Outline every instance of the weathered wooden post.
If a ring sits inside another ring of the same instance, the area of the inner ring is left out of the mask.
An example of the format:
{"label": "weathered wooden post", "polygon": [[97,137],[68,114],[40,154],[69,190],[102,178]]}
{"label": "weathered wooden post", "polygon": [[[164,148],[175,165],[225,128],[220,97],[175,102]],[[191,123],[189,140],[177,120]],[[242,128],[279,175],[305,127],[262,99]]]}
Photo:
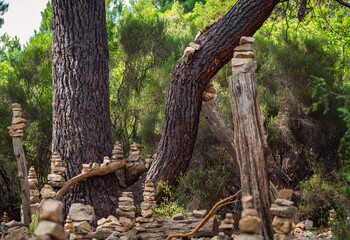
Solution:
{"label": "weathered wooden post", "polygon": [[259,104],[257,83],[256,82],[256,63],[253,59],[254,57],[253,46],[254,38],[248,37],[242,37],[240,43],[241,45],[235,48],[234,58],[232,60],[232,68],[233,74],[229,80],[229,90],[232,107],[234,126],[234,144],[237,158],[240,164],[241,186],[243,196],[250,195],[253,197],[253,206],[258,212],[259,217],[262,219],[262,232],[264,239],[269,240],[273,239],[273,231],[271,223],[272,217],[269,210],[270,206],[269,181],[267,167],[267,137],[264,125],[264,117]]}
{"label": "weathered wooden post", "polygon": [[9,133],[12,138],[14,152],[17,162],[18,172],[17,176],[20,182],[21,193],[22,197],[23,220],[25,225],[29,227],[31,220],[30,198],[28,178],[27,174],[27,170],[25,156],[22,143],[23,132],[23,128],[25,127],[26,120],[22,118],[22,112],[21,105],[15,102],[12,106],[13,116],[12,121],[12,125],[8,127]]}

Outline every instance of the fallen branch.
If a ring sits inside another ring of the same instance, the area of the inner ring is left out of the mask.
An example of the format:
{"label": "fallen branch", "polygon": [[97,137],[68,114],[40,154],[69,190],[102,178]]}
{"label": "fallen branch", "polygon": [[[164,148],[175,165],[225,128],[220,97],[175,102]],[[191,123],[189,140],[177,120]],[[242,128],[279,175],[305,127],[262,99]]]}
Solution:
{"label": "fallen branch", "polygon": [[166,240],[170,240],[170,239],[178,237],[178,238],[183,237],[187,237],[196,233],[200,228],[204,226],[209,219],[217,212],[217,210],[224,206],[238,202],[237,201],[226,202],[236,197],[241,191],[240,189],[237,193],[231,196],[220,201],[214,205],[214,206],[208,214],[193,231],[190,232],[185,234],[172,234],[167,237]]}
{"label": "fallen branch", "polygon": [[57,200],[61,200],[61,199],[68,190],[71,187],[76,183],[87,178],[93,177],[96,176],[101,176],[109,174],[117,171],[124,168],[126,164],[126,160],[122,160],[124,161],[113,162],[106,166],[103,166],[95,170],[82,174],[80,174],[74,177],[67,181],[57,193],[55,199]]}

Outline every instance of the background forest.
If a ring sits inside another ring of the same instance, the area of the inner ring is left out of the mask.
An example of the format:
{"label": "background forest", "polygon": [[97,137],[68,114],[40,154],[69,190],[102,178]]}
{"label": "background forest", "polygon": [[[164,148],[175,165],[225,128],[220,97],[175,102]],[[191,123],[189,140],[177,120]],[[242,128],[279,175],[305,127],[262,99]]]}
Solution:
{"label": "background forest", "polygon": [[[328,210],[337,209],[338,213],[349,211],[350,183],[350,7],[344,1],[304,0],[289,0],[280,3],[263,26],[254,36],[256,40],[256,60],[258,64],[258,78],[261,106],[265,115],[269,138],[270,177],[278,188],[294,188],[298,193],[299,217],[313,219],[317,225],[327,224]],[[132,0],[129,5],[121,0],[106,0],[110,70],[110,101],[113,139],[122,142],[126,151],[131,142],[141,143],[143,156],[155,153],[162,132],[167,88],[173,67],[182,56],[185,48],[194,38],[198,31],[226,13],[236,1],[224,0],[179,1],[165,0]],[[40,28],[26,45],[21,45],[18,40],[5,35],[1,36],[0,59],[0,192],[0,212],[8,211],[11,218],[18,218],[20,201],[16,162],[12,150],[12,144],[6,128],[11,125],[11,103],[18,102],[23,106],[23,116],[29,121],[23,140],[28,166],[34,165],[37,171],[41,188],[49,171],[52,127],[52,79],[51,75],[52,61],[51,49],[52,33],[51,24],[52,18],[50,1],[42,14],[42,22]],[[225,150],[211,132],[202,116],[195,150],[189,171],[178,177],[179,185],[178,189],[168,189],[171,204],[163,205],[162,213],[175,210],[209,208],[219,199],[231,194],[240,188],[238,168]],[[234,128],[228,92],[228,78],[231,74],[231,66],[225,66],[212,81],[218,92],[218,102],[224,118]]]}

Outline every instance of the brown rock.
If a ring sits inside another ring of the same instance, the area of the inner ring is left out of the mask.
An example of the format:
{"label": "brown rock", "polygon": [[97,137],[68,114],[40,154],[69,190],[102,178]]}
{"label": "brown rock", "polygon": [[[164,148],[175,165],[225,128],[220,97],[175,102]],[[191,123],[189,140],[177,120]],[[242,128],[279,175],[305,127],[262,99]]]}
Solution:
{"label": "brown rock", "polygon": [[273,215],[276,216],[287,218],[292,218],[295,214],[297,210],[295,207],[280,206],[276,204],[272,204],[270,210]]}
{"label": "brown rock", "polygon": [[203,209],[205,210],[195,210],[193,211],[193,215],[198,218],[204,218],[206,216],[207,212],[207,210]]}
{"label": "brown rock", "polygon": [[25,127],[25,123],[19,123],[17,124],[13,124],[11,127],[12,130],[23,129]]}
{"label": "brown rock", "polygon": [[192,42],[188,45],[193,48],[197,51],[201,49],[201,45],[199,44],[197,44],[193,42]]}
{"label": "brown rock", "polygon": [[282,206],[292,206],[293,204],[293,202],[286,199],[276,199],[276,204]]}
{"label": "brown rock", "polygon": [[135,212],[133,211],[124,211],[119,208],[116,209],[116,213],[118,216],[122,216],[130,218],[135,218]]}
{"label": "brown rock", "polygon": [[276,233],[289,234],[291,232],[292,228],[293,220],[289,218],[283,218],[276,216],[275,216],[273,220],[272,225]]}
{"label": "brown rock", "polygon": [[245,37],[245,36],[241,38],[240,41],[241,46],[243,44],[248,44],[246,43],[250,44],[249,43],[251,44],[255,42],[255,39],[252,37]]}
{"label": "brown rock", "polygon": [[17,103],[13,103],[11,106],[12,109],[17,108],[21,108],[21,105]]}
{"label": "brown rock", "polygon": [[74,221],[89,221],[93,219],[95,217],[94,208],[88,205],[73,203],[70,208],[69,210],[69,214],[70,218]]}
{"label": "brown rock", "polygon": [[234,54],[234,58],[249,58],[253,59],[255,56],[254,52],[235,52]]}
{"label": "brown rock", "polygon": [[253,197],[250,195],[246,195],[248,196],[243,196],[241,200],[243,207],[243,209],[253,208]]}
{"label": "brown rock", "polygon": [[234,51],[237,52],[251,52],[249,51],[253,52],[254,48],[253,50],[253,45],[248,43],[246,44],[240,45],[235,48]]}
{"label": "brown rock", "polygon": [[258,234],[260,231],[262,223],[261,219],[257,217],[253,216],[243,216],[239,222],[239,228],[242,233],[249,233]]}
{"label": "brown rock", "polygon": [[41,221],[40,221],[36,229],[35,230],[34,235],[37,236],[48,235],[57,240],[63,240],[67,239],[68,235],[60,224],[53,222],[45,220]]}
{"label": "brown rock", "polygon": [[179,213],[172,216],[173,221],[174,220],[184,220],[185,218],[185,216],[181,213]]}
{"label": "brown rock", "polygon": [[44,199],[40,205],[40,212],[39,221],[46,220],[52,221],[61,224],[63,221],[63,213],[62,215],[63,210],[63,206],[62,202],[56,200],[50,199]]}
{"label": "brown rock", "polygon": [[258,216],[258,214],[257,210],[252,208],[247,208],[249,209],[245,209],[243,210],[241,215],[242,217],[247,215],[250,216]]}
{"label": "brown rock", "polygon": [[57,174],[49,174],[48,177],[48,181],[59,182],[64,182],[65,180],[61,175]]}
{"label": "brown rock", "polygon": [[153,209],[142,209],[141,211],[141,215],[146,218],[151,217],[153,214]]}
{"label": "brown rock", "polygon": [[291,198],[293,194],[293,190],[289,189],[283,189],[279,191],[277,197],[277,199],[282,199],[291,200]]}
{"label": "brown rock", "polygon": [[12,120],[12,124],[25,123],[28,121],[20,117],[14,117]]}
{"label": "brown rock", "polygon": [[274,234],[274,240],[292,240],[292,237],[289,235],[282,234],[278,233]]}
{"label": "brown rock", "polygon": [[83,221],[81,222],[73,222],[73,233],[80,234],[82,234],[89,233],[91,228],[89,223],[87,221]]}

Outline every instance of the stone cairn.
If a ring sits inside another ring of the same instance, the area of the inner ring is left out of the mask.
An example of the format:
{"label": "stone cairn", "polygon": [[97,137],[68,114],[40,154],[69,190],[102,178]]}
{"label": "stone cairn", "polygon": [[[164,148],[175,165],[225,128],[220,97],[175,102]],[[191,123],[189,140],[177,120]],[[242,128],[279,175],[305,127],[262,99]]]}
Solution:
{"label": "stone cairn", "polygon": [[140,232],[146,231],[147,228],[157,227],[158,224],[153,217],[153,214],[157,204],[156,205],[155,196],[155,190],[154,185],[151,181],[151,180],[147,179],[145,182],[145,188],[143,194],[144,200],[141,204],[141,213],[142,217],[138,217],[136,220],[137,224],[136,225],[136,230]]}
{"label": "stone cairn", "polygon": [[126,231],[135,226],[135,212],[136,208],[134,205],[133,195],[132,192],[122,192],[122,196],[119,199],[118,203],[119,207],[116,209],[116,213],[119,217],[119,223],[123,226],[125,231]]}
{"label": "stone cairn", "polygon": [[15,104],[12,104],[13,117],[12,120],[12,125],[8,127],[10,136],[13,137],[23,137],[24,135],[23,130],[25,126],[26,120],[22,118],[22,112],[21,105],[17,103],[13,103]]}
{"label": "stone cairn", "polygon": [[7,212],[4,212],[3,215],[2,220],[2,224],[5,224],[9,222],[9,218]]}
{"label": "stone cairn", "polygon": [[234,49],[234,53],[232,61],[232,75],[240,73],[250,73],[255,72],[257,67],[257,63],[253,60],[255,56],[254,52],[253,51],[253,44],[256,40],[252,37],[242,37],[240,40],[240,45],[238,46]]}
{"label": "stone cairn", "polygon": [[68,234],[69,232],[69,234],[73,232],[73,223],[69,215],[67,215],[67,218],[64,225],[64,229]]}
{"label": "stone cairn", "polygon": [[70,235],[70,240],[81,240],[92,239],[92,235],[90,233],[91,227],[89,223],[89,221],[93,220],[95,216],[93,207],[92,207],[88,205],[79,204],[75,203],[76,204],[72,204],[69,210],[69,215],[71,219],[73,222],[73,229],[71,234]]}
{"label": "stone cairn", "polygon": [[[119,162],[124,160],[123,148],[123,144],[122,144],[118,141],[116,142],[115,142],[113,151],[112,152],[112,162]],[[125,182],[125,171],[123,170],[118,170],[116,173],[117,176],[119,180],[119,182],[121,186],[126,188],[127,186]]]}
{"label": "stone cairn", "polygon": [[[83,164],[83,166],[81,174],[85,174],[91,171],[96,170],[100,167],[98,163],[94,162],[94,163]],[[105,159],[108,163],[109,166],[110,161],[108,156],[104,157],[104,161],[105,163]]]}
{"label": "stone cairn", "polygon": [[256,209],[253,208],[253,197],[250,195],[246,195],[248,196],[243,196],[241,200],[242,202],[243,209],[239,223],[239,228],[242,235],[238,236],[236,239],[237,240],[249,239],[250,240],[262,240],[263,238],[264,237],[259,234],[261,229],[262,223],[261,219],[258,217],[258,213]]}
{"label": "stone cairn", "polygon": [[62,224],[63,220],[63,216],[62,212],[63,210],[63,206],[62,202],[56,200],[50,199],[45,199],[41,204],[40,209],[39,222],[36,229],[35,228],[34,236],[33,240],[61,240],[66,240],[68,237],[68,233],[65,232]]}
{"label": "stone cairn", "polygon": [[140,160],[140,151],[141,145],[137,143],[134,142],[134,143],[130,145],[130,151],[128,161],[131,162],[136,162]]}
{"label": "stone cairn", "polygon": [[282,189],[278,194],[275,204],[272,204],[270,210],[274,216],[272,224],[273,228],[275,232],[274,237],[275,240],[291,240],[292,238],[291,233],[293,225],[293,217],[298,209],[292,206],[294,202],[290,201],[293,191],[288,189]]}
{"label": "stone cairn", "polygon": [[219,227],[219,234],[217,239],[222,240],[230,240],[234,238],[232,238],[233,230],[234,225],[233,227],[234,222],[233,215],[232,213],[227,213],[225,218],[222,222]]}
{"label": "stone cairn", "polygon": [[333,209],[332,209],[329,214],[329,218],[328,225],[332,228],[339,226],[340,222],[337,219],[337,214],[335,210]]}
{"label": "stone cairn", "polygon": [[31,206],[30,204],[31,210],[32,217],[38,210],[40,201],[39,195],[40,197],[40,194],[37,188],[36,184],[38,184],[38,180],[36,172],[34,166],[31,166],[29,170],[28,179],[30,191],[30,200]]}
{"label": "stone cairn", "polygon": [[48,182],[55,190],[60,188],[64,185],[65,181],[63,174],[66,170],[66,169],[67,168],[63,167],[63,163],[59,153],[58,152],[54,152],[52,155],[51,160],[51,172],[48,176]]}
{"label": "stone cairn", "polygon": [[114,232],[125,232],[126,230],[119,222],[119,221],[115,216],[111,215],[107,217],[109,218],[102,218],[97,221],[97,226],[95,235],[101,236],[100,237],[96,237],[94,238],[100,239],[104,239],[106,238]]}
{"label": "stone cairn", "polygon": [[42,198],[54,198],[56,195],[56,193],[53,188],[50,184],[44,184],[44,185],[41,189],[40,193]]}
{"label": "stone cairn", "polygon": [[156,156],[156,155],[155,153],[152,157],[152,155],[148,155],[146,159],[145,160],[146,165],[145,163],[146,170],[147,169],[149,169]]}

